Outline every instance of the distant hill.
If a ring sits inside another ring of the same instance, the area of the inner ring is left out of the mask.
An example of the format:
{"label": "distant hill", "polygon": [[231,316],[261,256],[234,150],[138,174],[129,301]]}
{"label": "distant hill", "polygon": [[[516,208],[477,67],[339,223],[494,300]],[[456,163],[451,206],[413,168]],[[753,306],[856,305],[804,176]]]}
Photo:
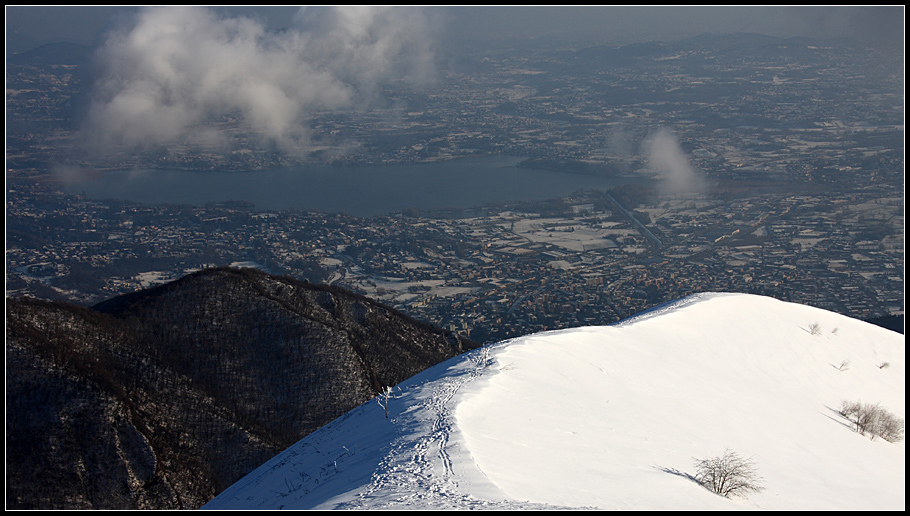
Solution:
{"label": "distant hill", "polygon": [[668,57],[681,53],[697,51],[717,54],[772,55],[780,54],[781,48],[786,48],[788,53],[798,52],[811,54],[807,47],[831,45],[851,45],[850,41],[842,39],[834,40],[821,40],[803,37],[795,38],[783,38],[754,33],[704,34],[676,41],[637,43],[620,46],[598,45],[561,53],[564,59],[578,64],[619,65],[626,65],[663,57]]}
{"label": "distant hill", "polygon": [[372,398],[384,387],[394,385],[433,365],[479,345],[460,336],[413,319],[369,299],[338,288],[309,284],[248,269],[217,268],[201,271],[171,283],[106,301],[90,309],[70,304],[29,299],[7,299],[6,320],[7,381],[7,509],[195,509],[272,456],[328,422]]}
{"label": "distant hill", "polygon": [[24,52],[6,55],[8,64],[26,65],[27,64],[48,64],[71,65],[80,65],[86,63],[90,58],[94,49],[89,46],[75,43],[59,42],[45,44],[33,49]]}
{"label": "distant hill", "polygon": [[7,26],[6,37],[6,50],[7,56],[14,54],[22,53],[35,48],[46,42],[40,39]]}

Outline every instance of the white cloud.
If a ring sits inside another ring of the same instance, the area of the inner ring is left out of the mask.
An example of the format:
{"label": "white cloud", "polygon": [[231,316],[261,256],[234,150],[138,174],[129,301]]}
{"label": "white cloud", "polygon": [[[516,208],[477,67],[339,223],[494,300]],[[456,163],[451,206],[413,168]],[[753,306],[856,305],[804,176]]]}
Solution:
{"label": "white cloud", "polygon": [[648,160],[649,166],[657,172],[660,183],[659,187],[665,195],[676,195],[703,192],[706,186],[704,179],[695,171],[673,133],[663,127],[648,138],[644,143],[644,152]]}
{"label": "white cloud", "polygon": [[361,107],[375,99],[377,84],[387,80],[426,81],[432,75],[433,49],[428,20],[419,9],[365,7],[300,9],[289,30],[269,33],[262,22],[246,17],[224,17],[204,7],[161,7],[143,9],[127,24],[108,34],[96,55],[97,74],[83,134],[93,143],[105,147],[146,148],[194,141],[197,134],[205,133],[204,140],[211,140],[211,131],[202,130],[206,125],[230,116],[239,120],[243,130],[252,132],[266,142],[290,147],[307,141],[306,119],[313,110]]}

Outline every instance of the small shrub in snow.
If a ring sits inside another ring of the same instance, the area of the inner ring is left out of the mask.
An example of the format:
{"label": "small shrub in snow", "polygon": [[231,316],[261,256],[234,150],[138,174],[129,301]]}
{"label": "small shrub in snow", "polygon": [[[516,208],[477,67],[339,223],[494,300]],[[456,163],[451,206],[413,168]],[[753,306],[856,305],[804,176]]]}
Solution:
{"label": "small shrub in snow", "polygon": [[[377,397],[377,403],[383,408],[385,413],[385,417],[388,418],[389,413],[388,411],[389,401],[396,398],[393,395],[393,391],[391,386],[387,386]],[[400,387],[398,389],[400,392]]]}
{"label": "small shrub in snow", "polygon": [[478,369],[483,369],[489,366],[492,361],[489,355],[488,351],[488,347],[483,347],[478,353],[473,356],[473,360]]}
{"label": "small shrub in snow", "polygon": [[842,406],[839,412],[842,416],[854,423],[854,429],[858,432],[862,433],[865,431],[866,421],[867,418],[863,414],[868,412],[862,402],[856,401],[843,401]]}
{"label": "small shrub in snow", "polygon": [[903,439],[905,425],[904,420],[887,411],[882,410],[878,417],[874,426],[874,434],[889,442],[897,442]]}
{"label": "small shrub in snow", "polygon": [[841,362],[841,364],[837,367],[838,371],[845,371],[849,369],[850,359],[846,359]]}
{"label": "small shrub in snow", "polygon": [[760,478],[757,474],[755,466],[750,458],[743,458],[727,448],[722,456],[703,459],[696,459],[695,464],[696,471],[695,480],[704,487],[716,493],[726,497],[737,496],[743,496],[750,492],[757,492],[763,489],[759,484]]}
{"label": "small shrub in snow", "polygon": [[822,333],[821,326],[817,323],[813,323],[809,325],[810,334],[815,335],[819,335]]}
{"label": "small shrub in snow", "polygon": [[903,437],[905,424],[903,419],[889,412],[877,404],[863,403],[859,401],[844,401],[840,410],[840,414],[853,423],[856,431],[864,435],[868,432],[872,439],[879,437],[890,442],[900,441]]}

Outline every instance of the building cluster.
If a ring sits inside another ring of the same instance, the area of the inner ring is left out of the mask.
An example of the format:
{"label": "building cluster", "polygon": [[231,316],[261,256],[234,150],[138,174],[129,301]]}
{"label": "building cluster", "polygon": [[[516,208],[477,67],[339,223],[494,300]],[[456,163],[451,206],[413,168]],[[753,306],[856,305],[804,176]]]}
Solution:
{"label": "building cluster", "polygon": [[[486,215],[472,218],[356,217],[301,211],[259,212],[242,203],[224,203],[205,207],[149,205],[119,201],[98,202],[61,194],[16,192],[15,201],[8,201],[7,293],[61,298],[89,303],[173,279],[203,267],[216,265],[255,266],[270,272],[346,287],[423,319],[489,341],[548,329],[612,323],[658,304],[698,292],[710,291],[755,293],[816,306],[859,318],[903,313],[903,199],[872,189],[863,193],[818,196],[778,193],[723,201],[716,199],[660,199],[634,209],[651,220],[642,226],[661,238],[660,248],[595,190],[558,200],[562,211],[539,213],[540,203],[489,206]],[[58,203],[51,214],[36,207],[50,198]]]}

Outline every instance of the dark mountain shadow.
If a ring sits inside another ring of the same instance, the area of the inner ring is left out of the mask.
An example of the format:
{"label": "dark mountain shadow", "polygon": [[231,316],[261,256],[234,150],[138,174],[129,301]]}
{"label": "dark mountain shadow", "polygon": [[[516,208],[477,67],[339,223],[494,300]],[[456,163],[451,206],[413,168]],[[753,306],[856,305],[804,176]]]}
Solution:
{"label": "dark mountain shadow", "polygon": [[403,314],[374,301],[336,287],[310,284],[249,269],[218,268],[202,270],[177,281],[103,302],[92,308],[27,298],[7,299],[6,322],[7,382],[7,509],[197,509],[249,472],[305,436],[374,397],[378,392],[480,344]]}

